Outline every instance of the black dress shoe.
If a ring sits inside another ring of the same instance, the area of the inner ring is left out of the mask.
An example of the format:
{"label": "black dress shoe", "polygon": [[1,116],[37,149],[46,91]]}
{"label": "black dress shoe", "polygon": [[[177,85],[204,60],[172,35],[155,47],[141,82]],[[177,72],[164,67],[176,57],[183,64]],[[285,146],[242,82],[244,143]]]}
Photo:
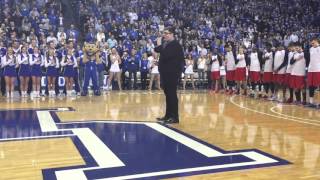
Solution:
{"label": "black dress shoe", "polygon": [[160,117],[159,119],[159,117],[155,119],[158,121],[164,121],[170,118],[163,116],[165,117]]}
{"label": "black dress shoe", "polygon": [[169,118],[165,120],[164,121],[165,124],[170,124],[179,123],[179,120],[174,118]]}

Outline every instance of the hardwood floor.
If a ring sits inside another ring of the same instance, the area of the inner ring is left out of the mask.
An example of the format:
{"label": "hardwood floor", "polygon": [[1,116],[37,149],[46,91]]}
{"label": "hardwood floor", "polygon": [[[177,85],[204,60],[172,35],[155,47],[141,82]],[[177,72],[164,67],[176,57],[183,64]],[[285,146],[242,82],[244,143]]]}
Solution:
{"label": "hardwood floor", "polygon": [[[226,179],[231,180],[246,179],[320,179],[320,110],[306,108],[301,106],[283,104],[240,96],[230,96],[222,94],[215,94],[205,91],[179,91],[179,103],[180,123],[170,126],[203,141],[227,151],[257,149],[290,162],[286,165],[247,169],[232,171],[227,171],[190,176],[177,177],[173,179]],[[132,121],[155,122],[155,118],[163,115],[165,108],[164,94],[160,91],[124,91],[120,92],[114,91],[99,97],[83,97],[55,99],[41,98],[37,100],[23,100],[18,99],[8,100],[4,97],[0,97],[0,107],[2,111],[13,109],[72,107],[75,111],[56,112],[62,123],[78,121],[110,120],[121,121]],[[78,166],[86,164],[71,139],[66,137],[17,141],[6,140],[5,131],[14,130],[7,127],[1,129],[2,137],[0,144],[0,179],[42,179],[41,169],[56,168],[68,166]],[[0,117],[3,122],[5,117]]]}

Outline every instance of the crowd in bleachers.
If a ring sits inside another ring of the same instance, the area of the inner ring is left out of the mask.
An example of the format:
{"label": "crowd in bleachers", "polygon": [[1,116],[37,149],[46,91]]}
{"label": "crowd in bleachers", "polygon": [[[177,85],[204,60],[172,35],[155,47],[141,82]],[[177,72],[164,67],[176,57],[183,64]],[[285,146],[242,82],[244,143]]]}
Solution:
{"label": "crowd in bleachers", "polygon": [[[13,91],[18,89],[22,97],[26,97],[30,94],[34,97],[39,97],[41,88],[41,76],[47,76],[46,90],[49,97],[54,97],[59,91],[58,82],[59,76],[63,76],[65,80],[64,92],[69,96],[76,94],[86,95],[88,83],[84,83],[84,75],[86,64],[82,61],[83,54],[82,50],[83,42],[95,42],[100,49],[101,64],[96,64],[97,76],[93,83],[96,87],[93,92],[98,96],[103,87],[107,90],[114,89],[161,89],[160,77],[157,67],[158,55],[153,51],[156,39],[160,36],[163,29],[168,26],[175,27],[175,36],[184,47],[186,62],[185,70],[181,77],[181,89],[189,89],[189,81],[192,89],[213,89],[217,91],[223,89],[232,92],[239,93],[240,87],[247,87],[254,91],[256,87],[273,90],[273,95],[267,96],[274,100],[278,89],[284,89],[284,82],[265,84],[262,77],[265,72],[266,54],[273,52],[272,60],[279,59],[281,68],[290,65],[289,52],[301,51],[305,53],[306,69],[310,61],[308,55],[312,38],[319,38],[320,26],[320,2],[316,0],[247,0],[243,1],[227,0],[163,0],[159,1],[141,0],[125,0],[120,2],[113,0],[86,0],[72,1],[75,11],[79,12],[78,17],[73,18],[74,23],[68,24],[60,1],[54,0],[43,1],[39,0],[0,0],[0,34],[2,90],[7,97],[13,96]],[[251,55],[257,53],[260,68],[250,66],[253,61]],[[252,70],[259,71],[259,77],[253,81]],[[227,71],[239,69],[232,78]],[[277,70],[272,62],[272,74],[276,74]],[[227,52],[233,52],[234,65],[230,61],[231,55]],[[301,98],[297,95],[297,102],[306,103]],[[109,75],[107,82],[103,83],[105,74]],[[276,51],[282,51],[281,55]],[[280,101],[286,101],[283,97]]]}

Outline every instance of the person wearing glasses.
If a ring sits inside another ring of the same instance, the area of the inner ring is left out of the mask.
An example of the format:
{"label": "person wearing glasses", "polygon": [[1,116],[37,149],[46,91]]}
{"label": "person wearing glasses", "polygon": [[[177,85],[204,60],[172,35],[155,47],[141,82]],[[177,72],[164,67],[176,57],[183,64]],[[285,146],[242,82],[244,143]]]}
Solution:
{"label": "person wearing glasses", "polygon": [[168,124],[175,123],[179,123],[178,106],[177,88],[179,79],[181,75],[185,63],[184,59],[184,55],[183,48],[175,38],[174,34],[175,30],[173,27],[168,27],[164,29],[162,36],[157,39],[157,47],[154,48],[155,52],[160,53],[159,64],[158,68],[159,68],[160,75],[163,88],[166,99],[166,112],[164,116],[160,118],[157,118],[158,121],[162,121]]}

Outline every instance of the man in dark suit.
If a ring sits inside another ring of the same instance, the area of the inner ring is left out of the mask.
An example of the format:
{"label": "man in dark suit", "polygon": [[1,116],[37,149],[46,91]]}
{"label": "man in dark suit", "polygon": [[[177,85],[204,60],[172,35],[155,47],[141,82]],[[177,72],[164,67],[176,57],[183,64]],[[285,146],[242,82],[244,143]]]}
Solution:
{"label": "man in dark suit", "polygon": [[159,65],[159,69],[162,85],[166,99],[166,112],[165,116],[161,118],[156,119],[165,123],[179,123],[178,106],[177,88],[179,79],[184,65],[184,55],[182,47],[179,43],[174,37],[174,33],[175,29],[172,27],[167,27],[163,32],[162,38],[157,38],[157,46],[155,49],[156,52],[160,53]]}

